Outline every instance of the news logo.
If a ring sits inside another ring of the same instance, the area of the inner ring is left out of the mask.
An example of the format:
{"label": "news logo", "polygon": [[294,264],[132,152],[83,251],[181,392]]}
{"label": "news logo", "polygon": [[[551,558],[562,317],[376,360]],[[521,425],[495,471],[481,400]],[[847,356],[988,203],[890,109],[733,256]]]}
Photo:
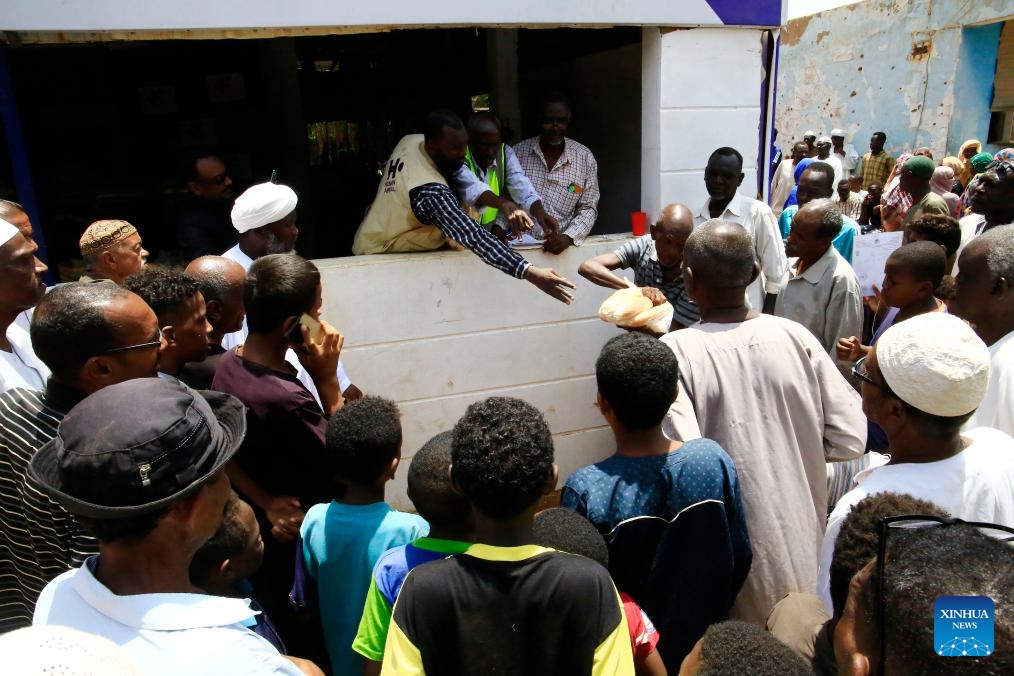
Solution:
{"label": "news logo", "polygon": [[981,657],[991,655],[994,650],[994,603],[991,598],[984,596],[944,596],[937,599],[934,606],[934,637],[937,654],[943,656],[976,656]]}

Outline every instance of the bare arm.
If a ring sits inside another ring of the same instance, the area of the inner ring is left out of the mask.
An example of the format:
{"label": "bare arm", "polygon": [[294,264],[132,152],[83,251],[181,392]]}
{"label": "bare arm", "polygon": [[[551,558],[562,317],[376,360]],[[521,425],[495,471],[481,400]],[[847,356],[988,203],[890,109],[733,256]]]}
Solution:
{"label": "bare arm", "polygon": [[634,669],[636,676],[667,676],[667,670],[657,650],[654,650],[646,656],[635,656],[634,661]]}
{"label": "bare arm", "polygon": [[579,274],[593,283],[608,288],[623,289],[628,287],[627,281],[611,272],[620,268],[621,262],[618,256],[612,252],[596,256],[581,263],[578,270]]}

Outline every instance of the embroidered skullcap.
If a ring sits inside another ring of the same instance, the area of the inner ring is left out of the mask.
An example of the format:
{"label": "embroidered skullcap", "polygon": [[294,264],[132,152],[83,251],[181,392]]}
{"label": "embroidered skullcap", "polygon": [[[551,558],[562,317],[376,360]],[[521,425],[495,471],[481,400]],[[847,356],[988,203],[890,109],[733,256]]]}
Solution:
{"label": "embroidered skullcap", "polygon": [[252,186],[236,199],[231,212],[231,219],[234,227],[240,234],[280,221],[294,211],[298,202],[298,197],[290,187],[269,182]]}
{"label": "embroidered skullcap", "polygon": [[35,625],[0,635],[0,652],[3,656],[3,665],[8,673],[27,675],[92,676],[139,676],[143,673],[134,660],[120,647],[107,638],[60,625]]}
{"label": "embroidered skullcap", "polygon": [[935,163],[927,157],[919,155],[911,157],[904,163],[903,168],[913,175],[922,178],[931,178],[936,167]]}
{"label": "embroidered skullcap", "polygon": [[987,347],[967,324],[952,315],[943,313],[926,313],[894,325],[885,331],[875,345],[877,363],[885,382],[898,397],[915,408],[931,415],[943,417],[960,416],[974,411],[983,400],[988,383],[990,355]]}
{"label": "embroidered skullcap", "polygon": [[136,228],[126,221],[120,220],[101,220],[92,223],[85,231],[79,241],[80,252],[84,256],[103,251],[132,235],[137,234]]}
{"label": "embroidered skullcap", "polygon": [[0,246],[4,245],[12,238],[20,232],[18,228],[12,224],[4,220],[0,219]]}

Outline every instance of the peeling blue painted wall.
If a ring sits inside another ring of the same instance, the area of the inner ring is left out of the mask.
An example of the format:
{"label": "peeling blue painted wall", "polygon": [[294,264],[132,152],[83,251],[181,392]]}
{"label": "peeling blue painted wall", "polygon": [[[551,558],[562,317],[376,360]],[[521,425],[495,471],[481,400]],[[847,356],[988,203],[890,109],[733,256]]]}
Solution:
{"label": "peeling blue painted wall", "polygon": [[1000,22],[981,26],[967,27],[962,30],[962,38],[954,84],[954,95],[955,105],[948,132],[947,148],[958,148],[966,140],[975,138],[985,142],[990,120],[990,107],[993,95],[995,71],[997,63],[999,41],[1004,24]]}
{"label": "peeling blue painted wall", "polygon": [[[871,133],[882,130],[888,135],[887,150],[893,155],[921,146],[929,146],[937,159],[956,152],[962,140],[969,137],[986,138],[1000,22],[1014,18],[1014,4],[1009,0],[980,0],[974,3],[961,0],[870,0],[791,21],[782,34],[775,122],[780,131],[779,142],[783,147],[801,138],[807,128],[826,135],[834,127],[843,128],[860,154],[866,151]],[[992,61],[983,57],[984,42],[994,33]],[[996,25],[972,29],[971,25],[991,23]],[[971,35],[971,43],[964,43],[964,37]]]}

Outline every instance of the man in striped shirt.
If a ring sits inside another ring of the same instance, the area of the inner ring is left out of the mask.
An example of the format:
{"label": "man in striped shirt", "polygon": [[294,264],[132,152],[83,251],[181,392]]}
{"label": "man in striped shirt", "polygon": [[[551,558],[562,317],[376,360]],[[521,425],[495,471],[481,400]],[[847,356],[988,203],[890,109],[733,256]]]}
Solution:
{"label": "man in striped shirt", "polygon": [[520,141],[514,149],[521,166],[542,199],[546,211],[560,225],[557,232],[543,230],[544,221],[533,226],[533,236],[546,238],[542,249],[556,255],[573,245],[580,245],[594,227],[598,213],[597,208],[600,196],[596,160],[590,149],[567,136],[571,115],[570,103],[561,94],[552,94],[543,99],[540,135]]}
{"label": "man in striped shirt", "polygon": [[26,467],[39,448],[55,436],[58,424],[70,409],[88,395],[111,384],[138,377],[155,377],[163,343],[155,314],[138,296],[116,285],[73,283],[59,286],[41,300],[35,311],[30,333],[37,354],[52,372],[44,392],[19,388],[0,394],[0,633],[29,626],[38,595],[49,581],[97,552],[97,541],[83,532],[64,509],[48,497],[36,481],[28,476]]}
{"label": "man in striped shirt", "polygon": [[699,318],[697,307],[686,292],[681,271],[684,245],[693,228],[693,213],[683,204],[675,203],[664,207],[659,222],[651,226],[649,234],[626,242],[616,251],[597,256],[582,263],[579,268],[579,274],[600,286],[616,289],[626,288],[628,284],[626,280],[614,274],[612,270],[634,268],[634,284],[644,288],[644,295],[652,299],[656,305],[668,300],[675,310],[670,331],[696,324]]}

